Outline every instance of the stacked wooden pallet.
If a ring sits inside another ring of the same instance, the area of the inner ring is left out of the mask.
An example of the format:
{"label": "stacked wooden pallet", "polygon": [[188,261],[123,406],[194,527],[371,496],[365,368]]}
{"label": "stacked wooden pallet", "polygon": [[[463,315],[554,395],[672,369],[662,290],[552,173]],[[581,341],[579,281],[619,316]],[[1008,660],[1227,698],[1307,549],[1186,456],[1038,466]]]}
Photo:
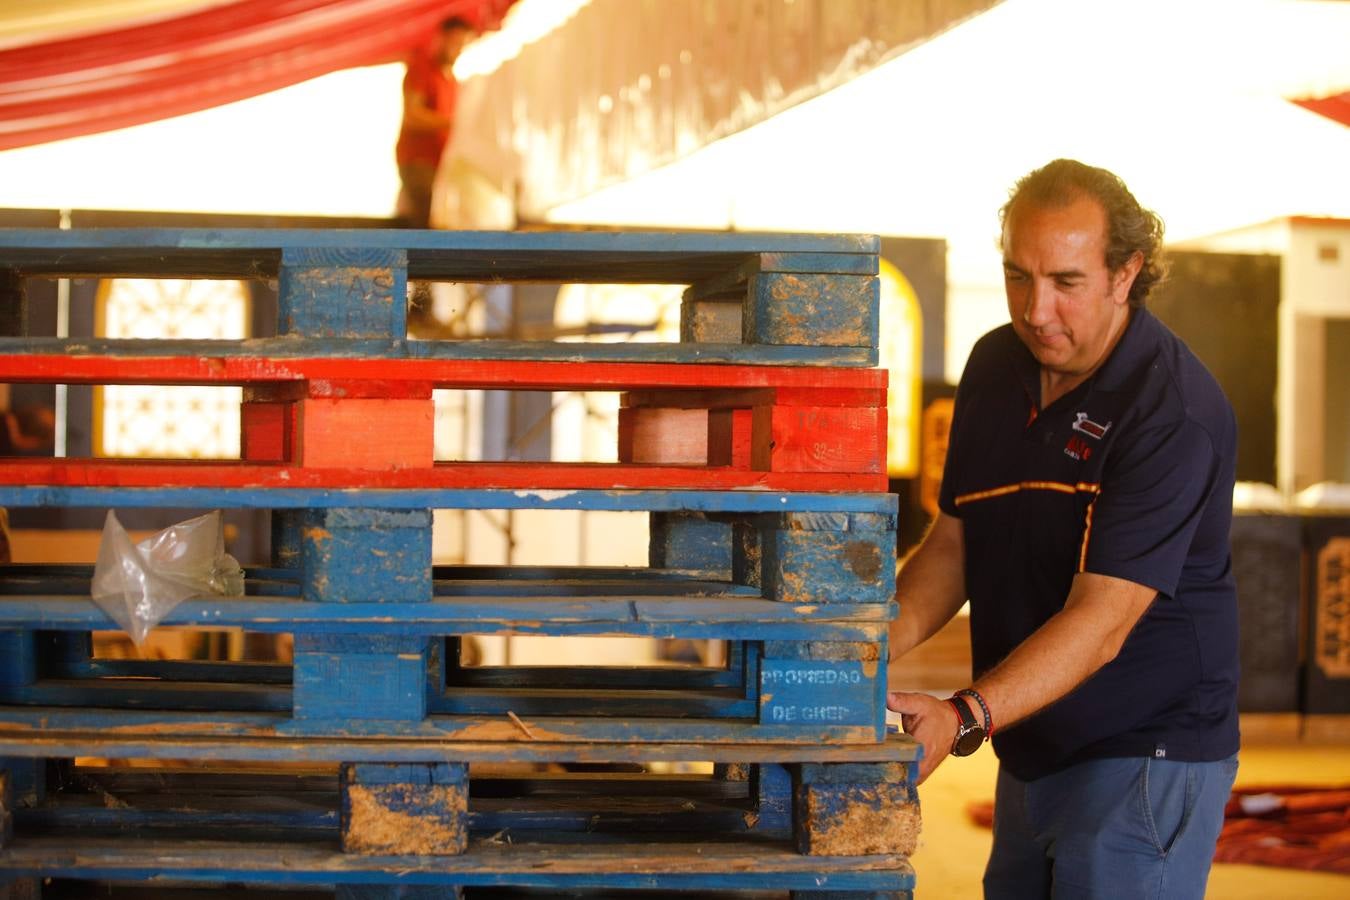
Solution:
{"label": "stacked wooden pallet", "polygon": [[[0,231],[0,264],[22,277],[95,276],[278,278],[279,337],[235,342],[0,338],[0,382],[243,385],[240,461],[29,459],[0,461],[0,505],[272,509],[273,566],[248,570],[246,597],[203,596],[180,603],[164,624],[293,634],[294,665],[90,659],[88,633],[111,624],[89,598],[89,567],[8,566],[0,581],[0,881],[31,891],[40,879],[328,889],[343,898],[444,897],[490,890],[771,892],[805,898],[909,897],[919,816],[912,780],[916,747],[885,728],[885,624],[894,614],[895,497],[885,493],[885,372],[877,369],[876,239],[782,235],[135,230],[85,231]],[[406,280],[686,283],[680,344],[581,344],[405,341]],[[432,444],[433,388],[622,391],[617,464],[435,461]],[[432,566],[431,509],[644,510],[651,514],[650,567],[643,569]],[[524,633],[726,640],[725,665],[688,668],[487,668],[460,665],[461,636]],[[661,762],[715,762],[713,775],[654,774]],[[151,768],[100,770],[71,762],[90,757],[142,760]]]}

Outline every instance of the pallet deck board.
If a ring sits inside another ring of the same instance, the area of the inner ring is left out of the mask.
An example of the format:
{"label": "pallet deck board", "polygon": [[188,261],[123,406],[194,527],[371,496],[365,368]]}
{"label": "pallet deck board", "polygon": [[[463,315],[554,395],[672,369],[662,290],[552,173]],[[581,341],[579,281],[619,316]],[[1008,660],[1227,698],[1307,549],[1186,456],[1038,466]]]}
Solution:
{"label": "pallet deck board", "polygon": [[[161,623],[166,626],[237,627],[259,632],[386,632],[395,628],[405,634],[573,633],[603,635],[685,636],[764,639],[775,633],[795,633],[802,638],[844,640],[847,633],[859,640],[876,640],[896,610],[894,604],[790,604],[748,597],[648,597],[543,599],[524,596],[496,596],[489,599],[441,597],[425,603],[313,603],[294,598],[196,598],[183,601]],[[0,596],[0,628],[89,631],[117,627],[89,597],[39,596],[26,597]]]}
{"label": "pallet deck board", "polygon": [[406,251],[409,279],[463,281],[536,281],[685,284],[720,275],[762,254],[771,268],[777,256],[813,254],[813,271],[874,274],[880,239],[872,235],[829,235],[754,233],[555,231],[515,232],[378,229],[105,228],[64,230],[27,228],[0,228],[0,254],[8,265],[26,274],[268,278],[277,276],[284,249],[336,254],[353,251]]}
{"label": "pallet deck board", "polygon": [[[391,384],[410,383],[448,389],[459,388],[546,391],[719,391],[743,398],[743,402],[771,402],[774,395],[753,393],[781,389],[876,391],[885,389],[888,375],[884,369],[814,368],[795,366],[703,365],[664,360],[644,362],[510,359],[407,358],[386,353],[352,358],[330,354],[291,356],[298,348],[332,351],[335,342],[303,342],[286,337],[238,341],[120,340],[50,339],[50,353],[32,352],[45,344],[42,339],[14,338],[0,340],[0,361],[0,381],[20,383],[238,385],[298,385],[305,382],[378,383],[384,396]],[[407,345],[429,354],[419,341]],[[269,350],[291,351],[283,356]]]}
{"label": "pallet deck board", "polygon": [[[636,567],[433,564],[432,569],[433,594],[438,597],[495,597],[540,600],[564,597],[591,599],[606,597],[633,598],[758,599],[763,595],[760,588],[710,576],[703,570],[654,567]],[[11,563],[0,570],[0,596],[87,596],[94,568],[92,564]],[[299,597],[299,572],[267,566],[244,565],[246,595],[252,597],[278,599]]]}
{"label": "pallet deck board", "polygon": [[[162,357],[170,346],[182,355],[220,359],[263,356],[280,360],[310,358],[320,355],[333,359],[381,358],[484,363],[536,362],[558,364],[706,364],[713,366],[774,367],[802,367],[810,371],[877,366],[879,358],[876,348],[751,344],[731,342],[688,343],[525,341],[490,338],[449,340],[322,339],[286,336],[281,338],[257,338],[236,342],[209,340],[147,340],[98,338],[0,337],[0,355],[85,356],[116,356],[123,359]],[[44,368],[51,369],[57,364],[50,361]]]}
{"label": "pallet deck board", "polygon": [[[444,498],[412,506],[435,508],[458,506],[455,492],[511,492],[517,499],[512,505],[494,508],[521,508],[520,500],[536,497],[545,505],[566,498],[558,494],[709,490],[807,493],[884,491],[888,483],[885,473],[769,472],[738,468],[594,463],[546,463],[446,462],[427,467],[389,468],[311,468],[295,465],[223,461],[64,459],[31,460],[26,458],[7,461],[0,469],[0,505],[129,505],[121,491],[157,490],[149,505],[233,505],[204,498],[196,503],[178,504],[171,499],[175,492],[219,492],[223,499],[240,492],[254,492],[260,506],[273,505],[261,501],[266,496],[332,490],[377,495],[383,490],[439,492]],[[90,490],[117,492],[93,504],[84,498]],[[373,497],[356,505],[376,507],[386,505]],[[329,504],[294,503],[298,506]],[[573,508],[605,508],[569,505]]]}
{"label": "pallet deck board", "polygon": [[[780,724],[742,719],[575,716],[534,716],[527,719],[505,715],[430,715],[417,720],[293,718],[287,713],[6,706],[0,712],[0,756],[163,756],[170,751],[161,738],[168,733],[205,742],[214,749],[204,758],[232,759],[273,758],[322,761],[333,746],[324,742],[345,739],[374,742],[357,760],[381,760],[386,747],[399,741],[423,742],[432,751],[445,745],[480,744],[487,759],[549,761],[535,754],[542,747],[621,742],[634,749],[628,761],[648,758],[636,749],[685,744],[725,744],[751,748],[778,743],[817,747],[824,743],[871,746],[878,738],[877,729],[870,725],[837,725],[817,721]],[[77,733],[83,749],[68,754],[38,753],[45,738],[66,732]],[[235,756],[253,738],[271,745],[271,756]],[[131,747],[146,748],[144,753],[127,750]]]}
{"label": "pallet deck board", "polygon": [[553,843],[527,844],[489,838],[472,839],[466,853],[455,856],[366,857],[342,853],[327,842],[266,844],[200,841],[147,840],[130,843],[113,839],[58,837],[23,837],[0,853],[0,873],[145,880],[150,878],[261,883],[357,883],[434,884],[448,881],[468,885],[508,884],[557,887],[572,886],[814,888],[903,890],[913,887],[913,872],[906,860],[898,856],[806,857],[782,842],[647,843],[630,840],[577,846]]}
{"label": "pallet deck board", "polygon": [[412,740],[403,735],[379,738],[265,737],[219,733],[213,736],[186,736],[176,733],[172,721],[143,735],[127,734],[125,729],[66,731],[54,726],[16,728],[0,722],[0,756],[50,758],[96,756],[123,758],[257,762],[293,762],[301,751],[308,762],[436,762],[457,759],[471,763],[621,763],[706,761],[715,763],[796,762],[917,761],[922,749],[906,736],[891,734],[885,742],[848,744],[763,742],[737,744],[674,739],[640,746],[626,741],[575,742],[510,740],[490,741]]}
{"label": "pallet deck board", "polygon": [[7,484],[0,480],[0,506],[13,507],[39,506],[116,507],[198,509],[223,508],[295,509],[315,508],[448,509],[518,510],[539,509],[658,512],[663,511],[695,511],[721,513],[854,512],[895,515],[898,502],[897,496],[870,492],[827,493],[818,491],[736,490],[673,490],[514,488],[461,489],[418,486],[405,488],[341,487],[128,487]]}

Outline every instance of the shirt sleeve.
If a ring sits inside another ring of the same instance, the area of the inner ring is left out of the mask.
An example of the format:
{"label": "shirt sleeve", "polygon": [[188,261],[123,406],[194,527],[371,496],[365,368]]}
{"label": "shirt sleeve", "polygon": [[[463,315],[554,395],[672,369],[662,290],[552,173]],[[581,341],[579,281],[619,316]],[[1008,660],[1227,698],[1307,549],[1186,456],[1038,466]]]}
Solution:
{"label": "shirt sleeve", "polygon": [[967,382],[965,373],[958,385],[955,397],[941,484],[939,485],[938,506],[944,514],[956,518],[960,517],[955,501],[955,472],[960,455],[959,445],[961,441],[961,427],[963,420],[963,412],[966,406],[964,394],[962,388]]}
{"label": "shirt sleeve", "polygon": [[1192,543],[1211,499],[1223,480],[1221,460],[1208,433],[1194,421],[1187,420],[1145,432],[1121,448],[1121,457],[1110,464],[1098,494],[1090,504],[1087,514],[1078,570],[1121,578],[1174,597]]}

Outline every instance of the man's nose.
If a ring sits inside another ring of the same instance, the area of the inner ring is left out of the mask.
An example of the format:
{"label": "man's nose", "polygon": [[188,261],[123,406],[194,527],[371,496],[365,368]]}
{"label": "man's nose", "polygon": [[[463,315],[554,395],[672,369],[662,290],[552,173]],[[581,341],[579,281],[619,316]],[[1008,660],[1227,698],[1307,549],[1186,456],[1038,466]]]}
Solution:
{"label": "man's nose", "polygon": [[1023,320],[1027,325],[1038,328],[1051,323],[1054,317],[1053,300],[1053,293],[1048,286],[1033,278],[1027,291],[1025,308],[1023,314]]}

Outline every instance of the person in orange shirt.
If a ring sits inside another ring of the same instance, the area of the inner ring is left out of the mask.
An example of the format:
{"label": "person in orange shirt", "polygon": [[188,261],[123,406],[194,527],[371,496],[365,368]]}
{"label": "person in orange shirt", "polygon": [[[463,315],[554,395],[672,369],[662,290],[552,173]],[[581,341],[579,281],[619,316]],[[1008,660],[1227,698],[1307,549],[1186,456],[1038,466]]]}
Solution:
{"label": "person in orange shirt", "polygon": [[404,103],[402,125],[396,148],[396,155],[402,184],[396,212],[408,228],[429,228],[433,179],[438,163],[451,135],[457,88],[452,72],[453,65],[466,43],[476,34],[466,19],[453,17],[442,22],[430,43],[412,55],[408,62],[403,87]]}

